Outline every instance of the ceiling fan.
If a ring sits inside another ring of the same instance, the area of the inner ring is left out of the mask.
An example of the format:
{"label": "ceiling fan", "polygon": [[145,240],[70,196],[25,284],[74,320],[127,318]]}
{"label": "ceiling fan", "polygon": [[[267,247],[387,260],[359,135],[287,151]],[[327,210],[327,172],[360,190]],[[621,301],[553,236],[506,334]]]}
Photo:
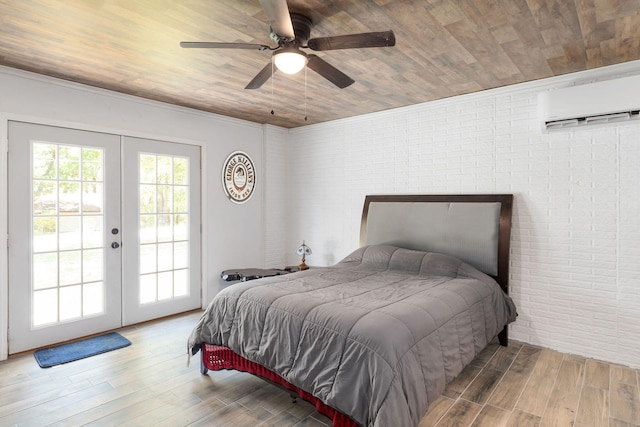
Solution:
{"label": "ceiling fan", "polygon": [[[242,49],[263,51],[268,50],[273,51],[273,62],[278,70],[288,74],[295,74],[306,66],[340,88],[344,88],[354,83],[354,80],[315,54],[307,54],[300,48],[307,48],[313,51],[323,51],[343,49],[395,46],[395,36],[392,30],[380,32],[374,32],[328,37],[310,38],[311,20],[302,14],[290,13],[286,0],[259,0],[266,14],[270,25],[270,39],[278,45],[274,48],[264,44],[242,43],[207,42],[181,42],[180,47],[187,48]],[[261,87],[272,75],[274,71],[273,65],[270,61],[248,84],[244,89],[256,89]]]}

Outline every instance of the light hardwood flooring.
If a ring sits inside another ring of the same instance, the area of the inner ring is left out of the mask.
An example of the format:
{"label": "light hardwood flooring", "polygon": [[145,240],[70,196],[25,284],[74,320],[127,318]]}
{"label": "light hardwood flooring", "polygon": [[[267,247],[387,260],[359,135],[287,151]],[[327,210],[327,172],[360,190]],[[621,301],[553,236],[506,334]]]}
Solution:
{"label": "light hardwood flooring", "polygon": [[[294,404],[286,392],[248,374],[231,371],[209,372],[207,376],[200,375],[197,357],[187,368],[186,339],[201,313],[195,312],[120,330],[132,342],[133,346],[48,369],[40,369],[31,352],[13,356],[0,364],[0,426],[82,426],[288,426],[309,427],[330,425],[329,419],[318,413],[313,406],[300,399]],[[493,343],[475,359],[432,405],[419,427],[512,426],[640,427],[640,395],[638,383],[639,371],[628,368],[513,342],[505,348]]]}

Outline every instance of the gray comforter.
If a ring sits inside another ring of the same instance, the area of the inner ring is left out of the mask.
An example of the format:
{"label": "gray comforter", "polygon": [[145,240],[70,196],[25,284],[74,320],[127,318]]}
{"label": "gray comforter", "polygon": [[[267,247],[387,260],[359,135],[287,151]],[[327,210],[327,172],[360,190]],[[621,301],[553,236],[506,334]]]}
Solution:
{"label": "gray comforter", "polygon": [[459,260],[442,254],[413,251],[385,245],[362,247],[334,266],[242,283],[228,287],[217,295],[205,312],[189,338],[189,352],[196,352],[202,343],[221,345],[277,373],[289,382],[311,393],[364,426],[416,426],[432,401],[440,395],[444,388],[516,315],[514,304],[491,278]]}

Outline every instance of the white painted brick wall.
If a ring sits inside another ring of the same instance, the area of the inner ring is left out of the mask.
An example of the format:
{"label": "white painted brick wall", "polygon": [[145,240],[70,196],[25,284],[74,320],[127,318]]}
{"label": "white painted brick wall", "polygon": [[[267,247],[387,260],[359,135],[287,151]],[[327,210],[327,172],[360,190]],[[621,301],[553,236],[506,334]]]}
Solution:
{"label": "white painted brick wall", "polygon": [[262,176],[264,180],[263,211],[265,250],[263,264],[265,268],[283,268],[286,263],[286,254],[288,250],[286,237],[287,227],[287,204],[288,200],[287,193],[287,148],[288,130],[272,126],[264,126],[264,143],[263,147],[264,169]]}
{"label": "white painted brick wall", "polygon": [[[280,178],[270,176],[267,191],[267,245],[274,250],[284,249],[287,263],[299,262],[293,252],[303,238],[314,252],[306,261],[312,265],[332,265],[358,247],[362,205],[366,194],[401,193],[515,193],[511,258],[511,293],[521,314],[510,330],[513,339],[640,368],[640,123],[624,124],[542,134],[537,116],[537,94],[541,89],[567,83],[565,77],[531,85],[525,85],[291,130],[282,149],[283,135],[267,145],[266,168],[279,170]],[[267,262],[281,263],[279,256],[267,254]],[[286,182],[286,196],[280,187]],[[286,199],[286,210],[279,204]]]}

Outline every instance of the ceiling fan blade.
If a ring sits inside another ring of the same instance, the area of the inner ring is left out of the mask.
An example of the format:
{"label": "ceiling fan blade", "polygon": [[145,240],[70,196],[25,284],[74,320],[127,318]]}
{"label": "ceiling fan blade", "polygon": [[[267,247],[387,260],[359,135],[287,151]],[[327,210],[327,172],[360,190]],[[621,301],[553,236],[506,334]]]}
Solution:
{"label": "ceiling fan blade", "polygon": [[275,72],[275,66],[274,68],[271,61],[252,79],[252,81],[248,83],[245,89],[258,89],[272,76],[272,72]]}
{"label": "ceiling fan blade", "polygon": [[345,88],[356,82],[348,76],[319,57],[313,54],[309,54],[307,66],[314,71],[335,85],[340,88]]}
{"label": "ceiling fan blade", "polygon": [[388,30],[390,31],[363,33],[349,35],[326,37],[315,38],[308,41],[307,47],[315,51],[320,51],[357,48],[382,47],[395,46],[395,36],[392,30]]}
{"label": "ceiling fan blade", "polygon": [[232,43],[210,42],[180,42],[180,46],[183,48],[211,48],[234,49],[263,50],[271,49],[266,45],[259,44],[245,43]]}
{"label": "ceiling fan blade", "polygon": [[295,35],[289,11],[286,0],[260,0],[260,3],[265,12],[272,29],[278,36],[284,37],[294,41]]}

